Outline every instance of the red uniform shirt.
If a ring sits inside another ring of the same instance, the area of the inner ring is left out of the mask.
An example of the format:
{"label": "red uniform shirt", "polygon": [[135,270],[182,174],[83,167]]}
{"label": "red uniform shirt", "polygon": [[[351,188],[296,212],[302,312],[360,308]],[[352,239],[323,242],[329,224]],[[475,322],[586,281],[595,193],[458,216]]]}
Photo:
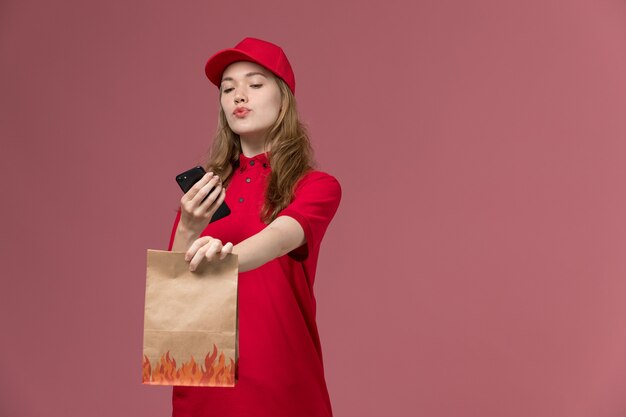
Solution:
{"label": "red uniform shirt", "polygon": [[[310,171],[297,183],[293,202],[279,214],[292,217],[300,223],[306,236],[306,244],[286,255],[271,261],[256,269],[239,274],[238,314],[239,320],[239,351],[238,380],[235,388],[173,387],[173,417],[257,417],[331,417],[332,411],[324,376],[321,348],[315,319],[316,307],[313,287],[320,244],[325,232],[337,209],[341,198],[341,187],[335,178],[323,172]],[[202,234],[236,244],[257,233],[266,226],[260,218],[268,178],[271,171],[266,153],[249,158],[242,154],[227,189],[226,201],[231,210],[231,215],[208,225]],[[176,217],[169,247],[171,251],[175,231],[180,217],[180,211]]]}

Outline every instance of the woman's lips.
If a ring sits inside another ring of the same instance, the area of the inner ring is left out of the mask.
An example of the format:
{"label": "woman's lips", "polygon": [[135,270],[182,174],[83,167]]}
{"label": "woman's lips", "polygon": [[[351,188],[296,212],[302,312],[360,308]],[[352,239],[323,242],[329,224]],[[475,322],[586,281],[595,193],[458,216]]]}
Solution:
{"label": "woman's lips", "polygon": [[250,111],[250,109],[244,107],[240,107],[238,108],[237,108],[233,111],[233,115],[238,118],[244,118]]}

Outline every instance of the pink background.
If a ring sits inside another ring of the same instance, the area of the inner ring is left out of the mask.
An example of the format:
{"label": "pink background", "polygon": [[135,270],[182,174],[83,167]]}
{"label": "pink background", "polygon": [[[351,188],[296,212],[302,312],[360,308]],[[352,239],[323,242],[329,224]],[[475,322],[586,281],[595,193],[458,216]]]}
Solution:
{"label": "pink background", "polygon": [[202,159],[215,127],[218,91],[203,76],[205,58],[247,36],[262,37],[284,46],[297,74],[299,108],[311,131],[320,168],[338,177],[345,197],[323,245],[316,287],[328,385],[336,416],[614,417],[626,415],[626,195],[626,4],[620,0],[442,1],[386,1],[366,6],[362,1],[253,1],[227,2],[3,0],[0,4],[0,133],[2,141],[2,260],[0,300],[0,415],[5,416],[169,416],[171,389],[141,386],[140,373],[146,248],[165,249],[180,193],[172,177]]}

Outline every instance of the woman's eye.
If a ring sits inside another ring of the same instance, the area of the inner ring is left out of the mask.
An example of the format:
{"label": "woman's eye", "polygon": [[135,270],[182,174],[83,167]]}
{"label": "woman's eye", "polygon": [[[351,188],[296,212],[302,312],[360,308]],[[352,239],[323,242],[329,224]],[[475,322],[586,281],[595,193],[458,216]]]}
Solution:
{"label": "woman's eye", "polygon": [[251,87],[257,89],[262,87],[264,85],[262,84],[251,84]]}
{"label": "woman's eye", "polygon": [[234,88],[230,87],[226,88],[225,87],[222,91],[222,93],[227,93],[231,92]]}

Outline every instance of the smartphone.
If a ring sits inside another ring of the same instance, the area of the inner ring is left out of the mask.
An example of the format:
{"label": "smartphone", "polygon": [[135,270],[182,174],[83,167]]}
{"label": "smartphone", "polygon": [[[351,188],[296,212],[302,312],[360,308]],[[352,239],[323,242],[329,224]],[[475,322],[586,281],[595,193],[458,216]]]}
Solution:
{"label": "smartphone", "polygon": [[[197,166],[176,176],[176,181],[184,193],[188,192],[190,188],[206,174],[206,172],[201,166]],[[218,220],[230,214],[231,212],[225,201],[224,201],[216,211],[212,217],[210,223]],[[209,193],[209,194],[213,191],[214,187]]]}

